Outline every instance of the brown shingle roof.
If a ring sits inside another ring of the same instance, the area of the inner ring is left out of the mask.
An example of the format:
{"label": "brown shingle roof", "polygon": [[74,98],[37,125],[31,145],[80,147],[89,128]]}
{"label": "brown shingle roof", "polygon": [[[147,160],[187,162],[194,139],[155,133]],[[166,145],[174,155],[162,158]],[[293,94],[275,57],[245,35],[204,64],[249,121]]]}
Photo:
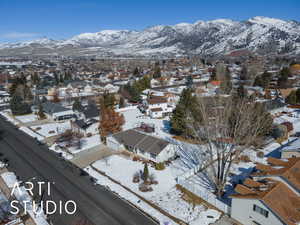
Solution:
{"label": "brown shingle roof", "polygon": [[248,187],[259,187],[263,184],[262,183],[255,181],[249,178],[248,178],[242,183]]}
{"label": "brown shingle roof", "polygon": [[[299,157],[297,158],[289,158],[287,162],[284,165],[279,168],[268,166],[270,165],[257,164],[256,168],[261,171],[259,172],[253,173],[252,176],[278,176],[283,178],[284,179],[291,185],[297,189],[300,194],[300,159]],[[271,167],[272,169],[269,168]]]}
{"label": "brown shingle roof", "polygon": [[148,104],[153,105],[154,104],[158,104],[167,103],[167,99],[163,97],[154,97],[149,99],[148,100]]}
{"label": "brown shingle roof", "polygon": [[[260,188],[248,188],[243,185],[237,185],[235,191],[239,193],[231,195],[232,198],[236,198],[257,199],[263,201],[272,211],[274,213],[286,224],[291,225],[295,225],[300,222],[300,197],[285,184],[281,182],[270,179],[264,179],[272,183],[268,184],[265,184],[267,188],[265,190]],[[250,182],[256,182],[255,180]]]}
{"label": "brown shingle roof", "polygon": [[295,206],[300,205],[300,197],[295,194],[288,186],[283,183],[279,182],[273,189],[262,198],[262,201],[278,215],[286,224],[290,225],[294,225],[300,222],[300,208],[296,208]]}

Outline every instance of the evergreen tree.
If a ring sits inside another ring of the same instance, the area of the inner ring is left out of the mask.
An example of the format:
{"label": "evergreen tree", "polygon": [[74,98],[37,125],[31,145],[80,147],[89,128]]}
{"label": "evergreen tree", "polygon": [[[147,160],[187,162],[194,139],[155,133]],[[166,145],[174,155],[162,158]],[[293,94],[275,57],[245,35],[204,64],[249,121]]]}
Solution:
{"label": "evergreen tree", "polygon": [[265,71],[262,75],[258,75],[255,79],[254,84],[254,86],[259,86],[265,88],[267,88],[272,77],[271,74]]}
{"label": "evergreen tree", "polygon": [[138,67],[136,67],[133,72],[134,77],[135,76],[139,76],[140,74]]}
{"label": "evergreen tree", "polygon": [[285,101],[286,103],[291,104],[297,104],[298,100],[297,101],[297,96],[296,91],[292,91],[287,97]]}
{"label": "evergreen tree", "polygon": [[57,86],[60,82],[59,76],[56,71],[55,73],[54,71],[54,75],[55,83]]}
{"label": "evergreen tree", "polygon": [[35,85],[38,85],[40,81],[40,78],[37,72],[34,72],[31,79],[32,79],[32,83]]}
{"label": "evergreen tree", "polygon": [[288,78],[290,75],[290,70],[286,67],[284,67],[280,72],[278,80],[278,86],[281,88],[286,88],[287,86]]}
{"label": "evergreen tree", "polygon": [[210,80],[211,81],[216,81],[217,79],[216,69],[214,68],[213,68],[211,73]]}
{"label": "evergreen tree", "polygon": [[200,114],[197,110],[197,102],[196,98],[192,93],[192,89],[184,89],[181,94],[180,99],[175,109],[174,109],[170,120],[171,124],[171,132],[174,134],[182,136],[188,138],[192,137],[192,133],[193,133],[188,125],[190,116],[189,118],[188,114],[191,113],[193,118],[197,118],[197,121],[201,122],[201,119]]}
{"label": "evergreen tree", "polygon": [[144,168],[142,176],[142,180],[143,178],[144,182],[148,182],[147,181],[149,177],[149,173],[148,164],[146,163],[144,163]]}
{"label": "evergreen tree", "polygon": [[243,80],[247,80],[248,76],[247,66],[246,68],[246,66],[242,66],[242,68],[240,74],[240,79]]}
{"label": "evergreen tree", "polygon": [[157,79],[155,78],[160,78],[161,76],[161,70],[159,64],[157,63],[154,68],[153,77],[153,78]]}
{"label": "evergreen tree", "polygon": [[10,108],[12,112],[13,115],[23,115],[31,112],[30,106],[25,102],[23,100],[19,95],[15,95],[11,98],[10,103]]}
{"label": "evergreen tree", "polygon": [[76,111],[81,112],[83,108],[83,106],[82,106],[80,101],[79,98],[76,98],[73,104],[72,109],[74,111]]}
{"label": "evergreen tree", "polygon": [[244,90],[244,85],[240,83],[237,89],[237,97],[241,99],[246,97],[247,95],[245,88]]}
{"label": "evergreen tree", "polygon": [[189,89],[190,88],[193,86],[193,79],[192,75],[190,75],[186,77],[186,85]]}
{"label": "evergreen tree", "polygon": [[59,83],[64,83],[64,79],[65,81],[63,73],[60,73],[59,78]]}

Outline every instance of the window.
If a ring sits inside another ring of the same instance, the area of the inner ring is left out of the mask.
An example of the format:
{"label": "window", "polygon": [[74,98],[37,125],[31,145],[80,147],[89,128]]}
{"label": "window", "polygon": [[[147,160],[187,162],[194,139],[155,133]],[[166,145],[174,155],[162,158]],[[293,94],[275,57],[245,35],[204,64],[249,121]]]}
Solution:
{"label": "window", "polygon": [[268,211],[254,204],[253,207],[253,211],[257,212],[266,217],[267,219],[268,215]]}

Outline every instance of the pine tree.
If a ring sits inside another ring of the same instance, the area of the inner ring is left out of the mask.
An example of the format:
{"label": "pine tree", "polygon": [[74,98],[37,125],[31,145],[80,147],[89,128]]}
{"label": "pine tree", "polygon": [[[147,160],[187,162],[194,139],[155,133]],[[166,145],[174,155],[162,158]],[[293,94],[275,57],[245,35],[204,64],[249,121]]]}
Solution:
{"label": "pine tree", "polygon": [[290,70],[286,67],[284,67],[280,72],[278,80],[278,86],[281,88],[285,88],[287,86],[288,78],[290,75]]}
{"label": "pine tree", "polygon": [[292,91],[287,97],[285,101],[287,102],[285,103],[292,104],[297,104],[297,98],[296,91]]}
{"label": "pine tree", "polygon": [[135,76],[139,76],[140,74],[138,67],[136,67],[133,72],[134,77]]}
{"label": "pine tree", "polygon": [[10,108],[12,112],[13,115],[21,115],[26,114],[31,112],[30,106],[25,102],[23,100],[20,96],[15,94],[11,99],[10,102]]}
{"label": "pine tree", "polygon": [[78,112],[82,111],[83,107],[81,104],[81,103],[78,98],[76,98],[73,104],[72,109],[74,111],[78,111]]}
{"label": "pine tree", "polygon": [[242,68],[240,74],[240,79],[243,80],[247,80],[248,76],[248,71],[246,66],[242,66]]}
{"label": "pine tree", "polygon": [[211,81],[216,81],[217,79],[216,70],[217,69],[213,68],[211,73],[210,80]]}
{"label": "pine tree", "polygon": [[192,75],[190,75],[186,77],[186,85],[189,89],[190,88],[193,86],[193,79]]}
{"label": "pine tree", "polygon": [[54,71],[54,75],[55,83],[57,86],[60,82],[59,76],[56,71],[55,73]]}
{"label": "pine tree", "polygon": [[244,85],[240,83],[237,89],[237,97],[241,99],[246,97],[246,90],[244,89]]}
{"label": "pine tree", "polygon": [[192,91],[192,89],[184,89],[181,94],[180,99],[178,103],[172,113],[172,115],[170,120],[171,124],[171,132],[177,135],[183,136],[187,138],[193,137],[192,136],[192,132],[188,125],[189,121],[188,113],[191,113],[200,123],[201,121],[200,114],[196,109],[196,105],[197,101],[195,96],[193,96]]}
{"label": "pine tree", "polygon": [[142,173],[142,179],[145,181],[143,182],[147,182],[149,177],[149,172],[148,165],[146,162],[144,165],[143,175]]}
{"label": "pine tree", "polygon": [[156,78],[154,79],[159,78],[161,77],[161,70],[159,64],[156,64],[154,70],[153,74],[153,78]]}

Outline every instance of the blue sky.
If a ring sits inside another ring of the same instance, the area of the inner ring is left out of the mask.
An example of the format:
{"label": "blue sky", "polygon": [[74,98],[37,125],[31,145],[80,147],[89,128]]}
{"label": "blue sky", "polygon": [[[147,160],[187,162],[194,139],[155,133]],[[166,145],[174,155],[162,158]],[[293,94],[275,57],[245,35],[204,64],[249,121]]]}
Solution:
{"label": "blue sky", "polygon": [[265,16],[300,21],[300,0],[209,0],[138,0],[46,0],[0,0],[0,42],[12,42],[47,37],[55,39],[65,39],[84,32],[96,32],[105,29],[131,29],[140,30],[153,25],[162,24],[174,24],[182,22],[188,22],[193,23],[198,20],[209,20],[221,18],[229,18],[235,20],[244,20],[256,16]]}

